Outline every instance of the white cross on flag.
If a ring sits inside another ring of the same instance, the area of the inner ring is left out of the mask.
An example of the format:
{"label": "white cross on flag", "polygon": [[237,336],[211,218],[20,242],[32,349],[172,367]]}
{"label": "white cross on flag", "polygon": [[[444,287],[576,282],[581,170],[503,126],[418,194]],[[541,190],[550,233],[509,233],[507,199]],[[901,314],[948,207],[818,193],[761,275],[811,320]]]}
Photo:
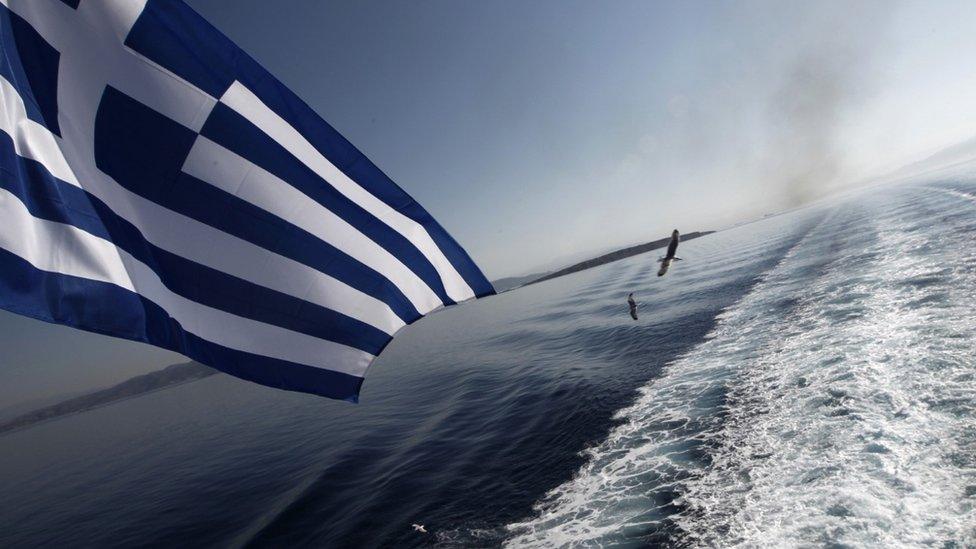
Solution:
{"label": "white cross on flag", "polygon": [[288,89],[179,0],[0,0],[0,271],[0,308],[48,321],[164,347],[234,375],[268,385],[355,401],[368,366],[399,329],[437,308],[493,293],[492,287],[466,253],[426,211]]}

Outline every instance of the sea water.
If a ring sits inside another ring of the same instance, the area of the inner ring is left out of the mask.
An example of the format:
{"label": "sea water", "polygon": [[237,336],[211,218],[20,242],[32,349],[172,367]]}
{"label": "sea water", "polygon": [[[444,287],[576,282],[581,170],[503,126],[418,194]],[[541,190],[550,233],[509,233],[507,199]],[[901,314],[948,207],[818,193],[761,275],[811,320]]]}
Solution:
{"label": "sea water", "polygon": [[[220,375],[0,436],[0,545],[5,546],[490,546],[824,546],[902,545],[973,546],[976,536],[976,187],[963,181],[886,188],[796,211],[682,243],[678,261],[666,277],[657,278],[657,251],[439,312],[406,329],[373,366],[358,405],[269,389]],[[631,291],[639,303],[637,322],[630,318],[626,299]],[[411,523],[425,524],[428,534],[414,532]]]}

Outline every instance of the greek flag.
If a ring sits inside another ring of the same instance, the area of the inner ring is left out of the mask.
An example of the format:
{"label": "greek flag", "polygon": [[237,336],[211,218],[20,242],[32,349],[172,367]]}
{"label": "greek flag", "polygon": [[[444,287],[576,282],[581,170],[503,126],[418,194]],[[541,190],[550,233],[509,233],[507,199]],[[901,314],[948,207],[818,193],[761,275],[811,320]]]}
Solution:
{"label": "greek flag", "polygon": [[27,316],[167,348],[231,374],[269,386],[355,401],[368,367],[401,328],[437,308],[493,293],[492,287],[466,253],[428,213],[303,102],[180,0],[0,0],[0,307]]}

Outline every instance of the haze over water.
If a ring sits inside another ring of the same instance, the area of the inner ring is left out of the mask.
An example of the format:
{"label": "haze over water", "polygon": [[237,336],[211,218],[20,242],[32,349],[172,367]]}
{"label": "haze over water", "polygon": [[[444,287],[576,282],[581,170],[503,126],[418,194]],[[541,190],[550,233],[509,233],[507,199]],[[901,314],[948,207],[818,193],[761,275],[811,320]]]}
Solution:
{"label": "haze over water", "polygon": [[[842,544],[967,546],[976,544],[976,276],[976,184],[956,179],[873,190],[683,243],[670,274],[656,278],[657,251],[440,312],[402,333],[373,367],[358,406],[268,389],[221,375],[0,436],[0,546],[228,545],[233,546],[544,546],[568,544],[769,546]],[[630,319],[625,298],[633,291],[640,304],[638,322]],[[413,522],[426,524],[429,535],[412,531]]]}

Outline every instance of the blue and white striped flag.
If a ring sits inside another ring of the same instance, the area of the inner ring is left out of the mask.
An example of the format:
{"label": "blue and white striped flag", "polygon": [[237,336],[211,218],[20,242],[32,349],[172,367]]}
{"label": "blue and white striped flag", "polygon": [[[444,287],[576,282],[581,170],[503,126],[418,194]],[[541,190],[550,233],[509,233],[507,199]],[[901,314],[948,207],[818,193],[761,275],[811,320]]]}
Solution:
{"label": "blue and white striped flag", "polygon": [[401,328],[436,308],[494,292],[490,284],[464,251],[426,211],[290,91],[180,0],[0,0],[0,268],[0,307],[32,317],[168,348],[234,375],[266,385],[355,401],[368,366]]}

